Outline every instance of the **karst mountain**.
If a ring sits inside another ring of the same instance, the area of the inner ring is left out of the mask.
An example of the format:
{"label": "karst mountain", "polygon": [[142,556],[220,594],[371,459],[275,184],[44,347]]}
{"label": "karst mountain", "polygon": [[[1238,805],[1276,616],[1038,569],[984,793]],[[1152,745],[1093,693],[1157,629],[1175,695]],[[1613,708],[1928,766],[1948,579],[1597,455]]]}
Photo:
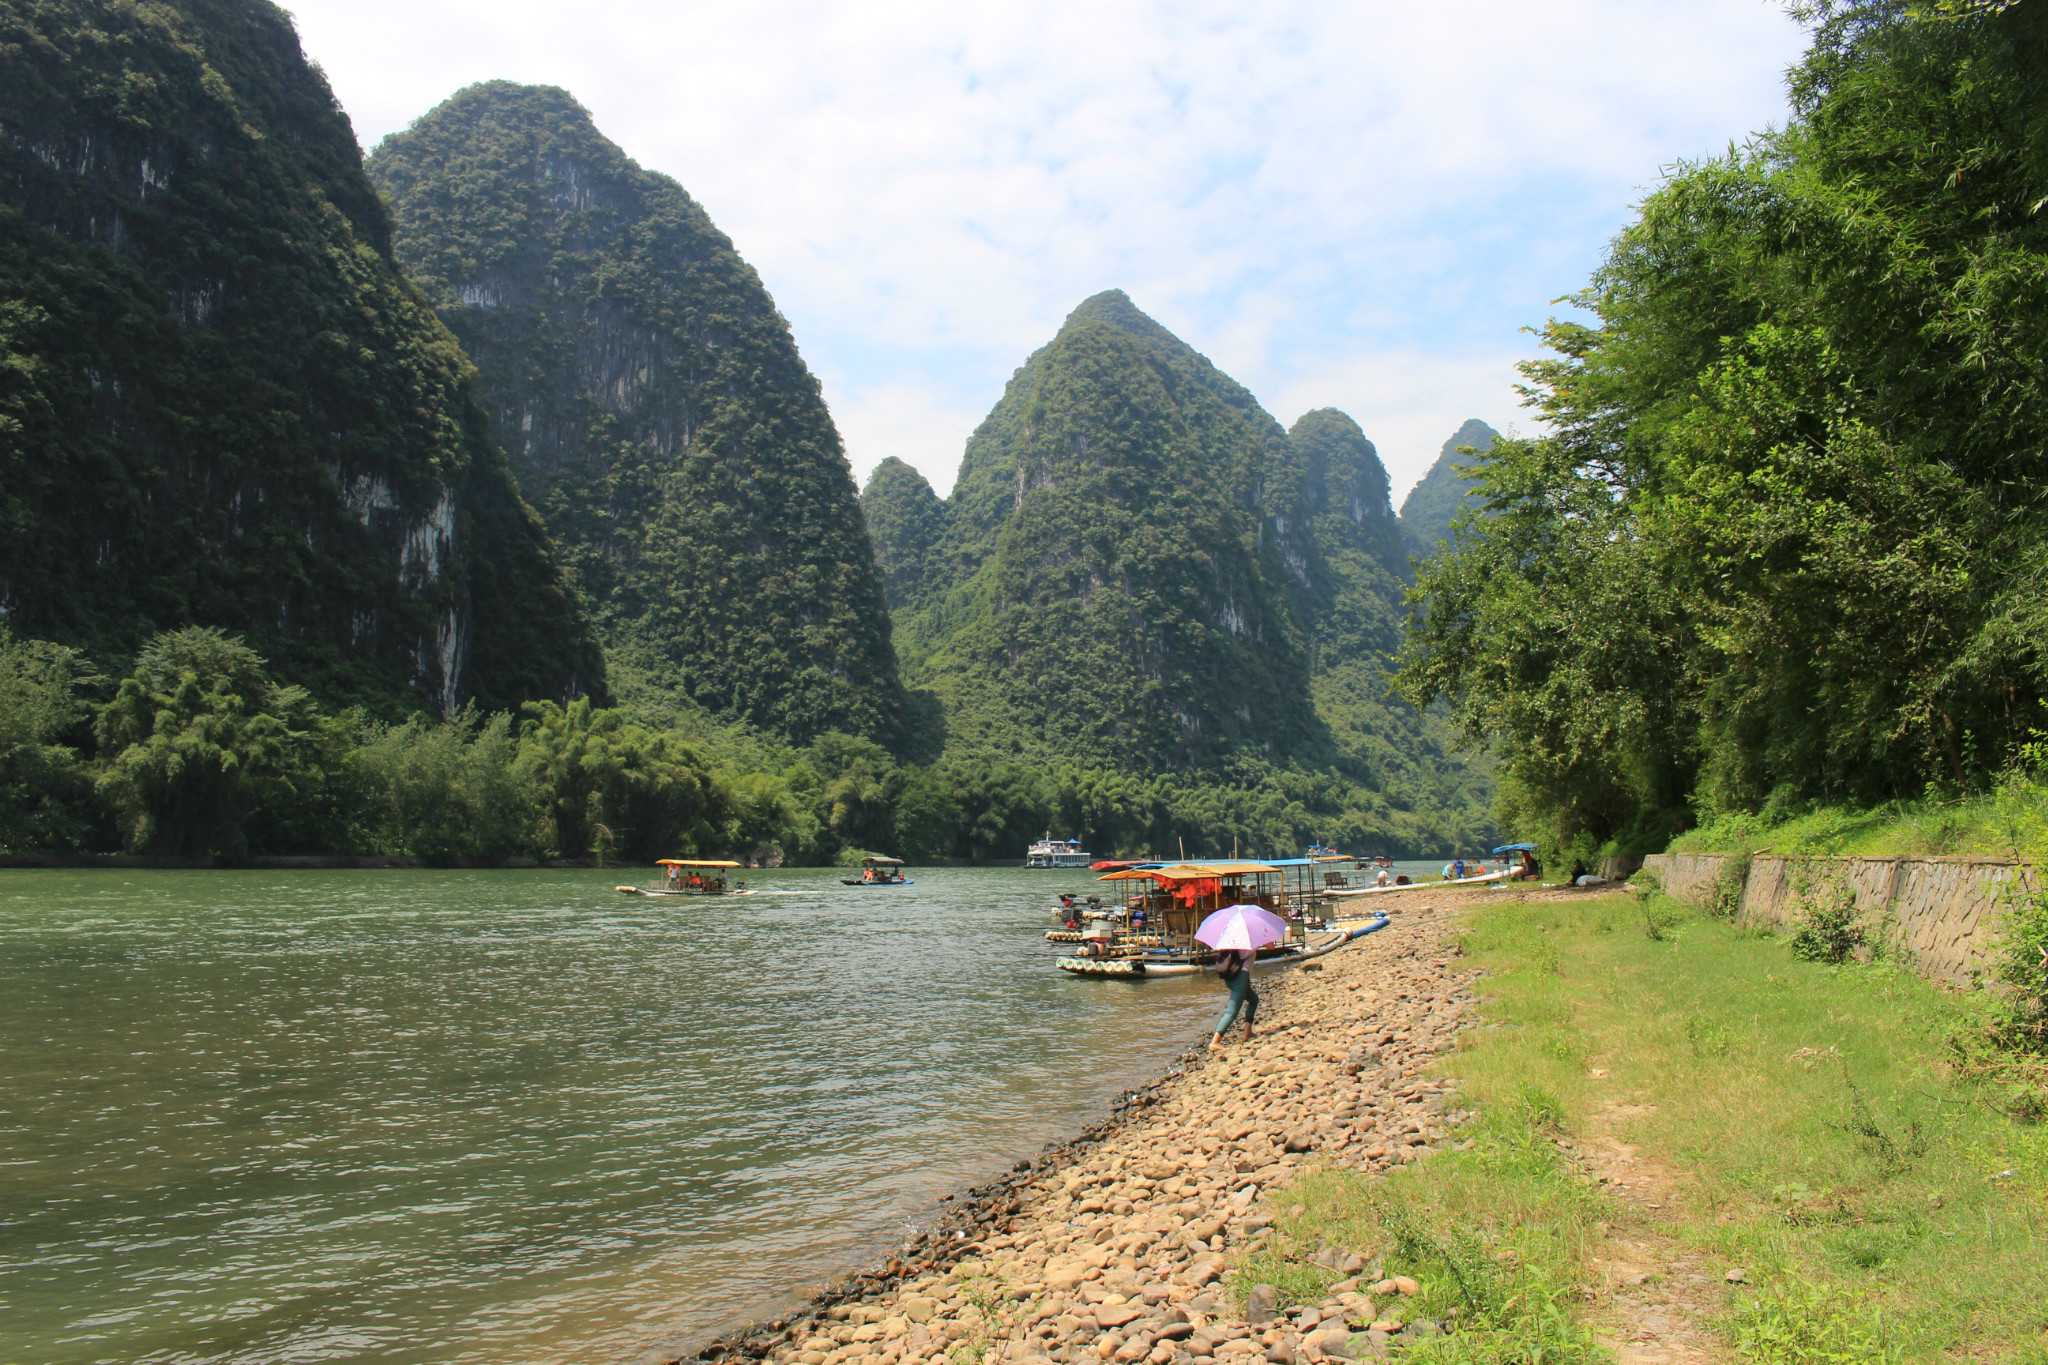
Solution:
{"label": "karst mountain", "polygon": [[896,743],[904,711],[884,594],[843,447],[816,383],[759,277],[680,184],[635,165],[564,90],[496,82],[466,88],[376,149],[368,168],[392,206],[396,254],[477,365],[481,395],[514,467],[591,602],[621,694],[657,711],[665,698],[684,698],[718,717],[754,724],[799,741],[835,730]]}
{"label": "karst mountain", "polygon": [[351,127],[281,9],[262,0],[139,6],[47,0],[0,8],[0,527],[0,621],[17,634],[67,643],[119,668],[154,632],[198,623],[244,633],[282,674],[331,701],[448,712],[472,700],[490,708],[602,690],[604,670],[584,617],[495,443],[460,348],[406,280],[391,255],[391,219],[367,178]]}
{"label": "karst mountain", "polygon": [[1445,442],[1437,460],[1402,502],[1399,518],[1409,552],[1424,560],[1436,555],[1440,543],[1448,539],[1453,521],[1469,504],[1472,482],[1458,472],[1478,464],[1500,435],[1483,421],[1469,419]]}
{"label": "karst mountain", "polygon": [[1362,784],[1389,839],[1428,843],[1454,811],[1470,816],[1486,786],[1428,720],[1387,693],[1384,664],[1399,640],[1409,560],[1380,457],[1353,420],[1332,408],[1309,412],[1287,431],[1248,392],[1115,290],[1087,299],[1023,366],[968,443],[954,492],[942,501],[910,465],[884,460],[862,494],[911,682],[943,700],[948,749],[1147,771],[1222,772],[1247,758],[1296,769],[1331,768]]}

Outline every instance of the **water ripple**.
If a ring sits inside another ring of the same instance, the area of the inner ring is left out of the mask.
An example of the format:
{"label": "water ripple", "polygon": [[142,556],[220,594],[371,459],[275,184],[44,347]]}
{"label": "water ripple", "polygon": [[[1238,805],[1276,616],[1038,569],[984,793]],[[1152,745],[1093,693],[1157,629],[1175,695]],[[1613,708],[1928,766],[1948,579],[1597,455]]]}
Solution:
{"label": "water ripple", "polygon": [[1043,935],[1053,894],[1086,883],[1074,874],[920,869],[913,887],[852,890],[813,870],[750,874],[765,895],[677,904],[623,900],[609,872],[0,873],[0,1361],[224,1365],[635,1360],[862,1258],[932,1211],[936,1195],[1069,1132],[1118,1088],[1191,1041],[1216,1003],[1213,984],[1073,981],[1052,970]]}

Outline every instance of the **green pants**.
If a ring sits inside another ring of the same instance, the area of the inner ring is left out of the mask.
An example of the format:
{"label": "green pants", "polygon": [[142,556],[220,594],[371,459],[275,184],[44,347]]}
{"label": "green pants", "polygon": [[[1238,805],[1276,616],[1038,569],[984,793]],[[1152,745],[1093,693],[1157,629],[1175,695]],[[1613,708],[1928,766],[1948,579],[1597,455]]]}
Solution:
{"label": "green pants", "polygon": [[1219,1035],[1227,1033],[1242,1011],[1244,1025],[1251,1027],[1255,1022],[1260,999],[1252,983],[1252,971],[1247,968],[1238,972],[1229,982],[1230,999],[1214,1031]]}

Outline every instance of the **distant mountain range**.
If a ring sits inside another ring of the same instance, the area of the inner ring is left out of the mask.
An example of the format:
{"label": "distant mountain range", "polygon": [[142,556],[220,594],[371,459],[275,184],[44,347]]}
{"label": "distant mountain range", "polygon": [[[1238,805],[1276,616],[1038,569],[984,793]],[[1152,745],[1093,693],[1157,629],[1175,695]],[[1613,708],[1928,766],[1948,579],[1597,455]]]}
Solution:
{"label": "distant mountain range", "polygon": [[1186,792],[1211,782],[1344,817],[1394,847],[1439,846],[1485,826],[1486,771],[1458,757],[1435,722],[1388,695],[1384,667],[1401,639],[1410,559],[1440,538],[1456,501],[1455,448],[1491,444],[1492,429],[1468,422],[1396,518],[1379,454],[1349,415],[1321,408],[1284,430],[1244,388],[1114,290],[1086,300],[1023,366],[969,442],[948,499],[903,462],[885,459],[859,494],[822,394],[758,276],[679,184],[639,168],[559,89],[494,82],[462,90],[364,159],[327,86],[269,0],[212,0],[132,10],[88,0],[48,0],[0,19],[0,620],[11,632],[82,646],[112,673],[156,630],[201,623],[247,634],[281,678],[384,715],[610,694],[653,725],[688,716],[802,746],[836,733],[910,757],[1167,775]]}
{"label": "distant mountain range", "polygon": [[1436,820],[1483,805],[1486,776],[1461,762],[1435,724],[1387,694],[1383,666],[1400,639],[1408,550],[1377,452],[1349,416],[1330,408],[1308,413],[1287,432],[1244,389],[1114,290],[1082,302],[1050,343],[1029,358],[969,442],[952,496],[940,501],[917,471],[894,459],[877,467],[862,497],[894,607],[908,681],[942,698],[948,751],[1035,756],[1117,767],[1221,773],[1246,757],[1287,767],[1332,766],[1389,794],[1389,809]]}

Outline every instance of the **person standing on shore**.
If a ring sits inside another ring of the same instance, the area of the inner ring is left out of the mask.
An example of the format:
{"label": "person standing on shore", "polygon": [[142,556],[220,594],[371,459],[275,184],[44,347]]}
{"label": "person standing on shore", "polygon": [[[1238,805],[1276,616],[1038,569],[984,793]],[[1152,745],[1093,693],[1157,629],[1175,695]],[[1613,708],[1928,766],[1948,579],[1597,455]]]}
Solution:
{"label": "person standing on shore", "polygon": [[1253,986],[1251,965],[1256,958],[1256,949],[1227,949],[1217,952],[1216,972],[1230,987],[1229,1001],[1219,1020],[1209,1050],[1221,1050],[1225,1047],[1224,1036],[1242,1014],[1243,1041],[1250,1042],[1260,999]]}

